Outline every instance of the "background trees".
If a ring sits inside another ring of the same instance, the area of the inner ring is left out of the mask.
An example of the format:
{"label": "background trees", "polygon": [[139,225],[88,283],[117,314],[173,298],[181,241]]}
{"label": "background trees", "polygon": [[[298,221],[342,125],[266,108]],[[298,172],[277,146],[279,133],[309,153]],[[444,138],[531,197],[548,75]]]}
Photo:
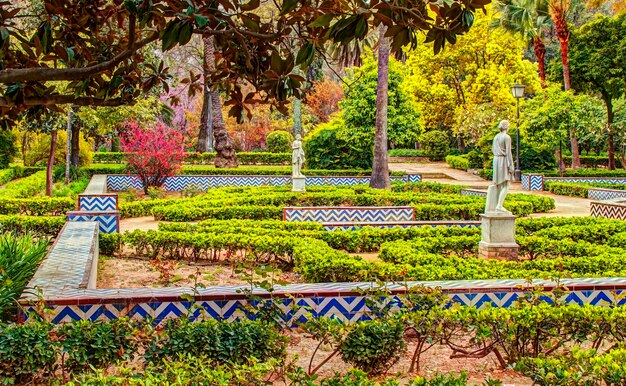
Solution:
{"label": "background trees", "polygon": [[616,128],[614,124],[615,119],[614,102],[618,98],[623,97],[626,90],[626,14],[612,18],[600,16],[595,20],[584,25],[578,30],[573,32],[570,47],[570,67],[571,81],[575,89],[600,96],[606,108],[606,123],[608,162],[608,169],[615,169],[615,144]]}

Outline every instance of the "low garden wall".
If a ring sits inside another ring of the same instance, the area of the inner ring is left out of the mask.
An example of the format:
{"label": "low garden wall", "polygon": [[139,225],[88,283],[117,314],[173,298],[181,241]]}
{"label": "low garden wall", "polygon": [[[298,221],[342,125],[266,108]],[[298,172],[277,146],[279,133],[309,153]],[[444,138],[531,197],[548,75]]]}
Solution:
{"label": "low garden wall", "polygon": [[94,221],[98,223],[100,232],[107,233],[112,233],[119,232],[119,224],[118,197],[116,193],[107,193],[107,179],[105,175],[93,175],[84,192],[78,196],[78,209],[74,211],[69,211],[66,213],[68,222],[77,222]]}
{"label": "low garden wall", "polygon": [[[94,222],[69,222],[62,230],[47,257],[29,284],[29,288],[36,288],[40,291],[27,291],[20,300],[19,321],[24,322],[37,315],[54,323],[62,323],[74,320],[111,320],[126,316],[138,320],[149,319],[157,323],[167,319],[188,315],[193,319],[213,318],[220,320],[234,320],[249,317],[249,306],[258,300],[251,301],[247,287],[229,286],[198,288],[183,287],[94,289],[98,256],[98,225]],[[438,288],[455,302],[476,308],[493,307],[509,307],[520,297],[538,288],[544,291],[560,290],[559,296],[567,303],[601,305],[607,306],[625,303],[626,278],[592,278],[562,279],[557,282],[548,280],[476,280],[420,281],[386,284],[385,289],[389,291],[388,301],[395,301],[397,296],[414,287]],[[377,284],[366,282],[342,283],[293,284],[275,287],[272,293],[256,288],[253,294],[260,299],[272,298],[278,302],[287,323],[305,320],[310,317],[333,316],[344,321],[355,321],[369,318],[370,310],[366,301],[367,291],[375,288]],[[550,302],[554,300],[546,296],[543,300]]]}
{"label": "low garden wall", "polygon": [[598,201],[591,201],[591,215],[594,217],[600,217],[613,219],[626,220],[626,198],[617,198],[613,199]]}
{"label": "low garden wall", "polygon": [[[188,188],[193,188],[203,191],[210,188],[234,186],[286,186],[291,185],[291,176],[251,175],[180,175],[166,178],[162,189],[168,191],[181,191]],[[370,176],[306,176],[306,185],[311,186],[328,186],[351,185],[368,184],[370,180]],[[106,184],[108,191],[112,192],[117,191],[123,191],[131,188],[138,189],[142,189],[142,182],[138,177],[129,175],[106,175]],[[392,181],[411,182],[421,182],[421,175],[417,174],[407,174],[402,176],[394,176],[390,177]]]}
{"label": "low garden wall", "polygon": [[595,183],[618,184],[626,184],[626,178],[620,177],[554,177],[544,176],[540,174],[522,174],[521,180],[522,188],[525,190],[536,191],[540,191],[544,190],[544,182],[554,182],[585,183]]}

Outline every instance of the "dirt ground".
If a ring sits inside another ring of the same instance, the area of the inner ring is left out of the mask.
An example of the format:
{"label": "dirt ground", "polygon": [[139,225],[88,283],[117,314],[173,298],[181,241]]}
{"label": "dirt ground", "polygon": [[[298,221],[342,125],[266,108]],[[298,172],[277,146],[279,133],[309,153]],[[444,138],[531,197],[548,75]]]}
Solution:
{"label": "dirt ground", "polygon": [[[488,378],[501,380],[504,385],[527,386],[532,385],[532,380],[510,369],[500,369],[494,354],[480,359],[450,359],[451,350],[443,346],[435,346],[423,353],[420,361],[421,367],[420,376],[427,377],[432,376],[435,372],[446,373],[454,372],[459,375],[462,370],[468,374],[468,385],[481,384]],[[310,358],[317,345],[316,341],[301,333],[293,332],[291,336],[291,344],[288,350],[290,359],[297,355],[295,364],[308,371]],[[408,374],[411,356],[415,348],[415,344],[409,343],[407,352],[403,355],[401,360],[390,369],[388,376],[402,379],[407,382],[414,378],[418,374]],[[342,361],[340,356],[335,356],[317,371],[321,378],[331,376],[336,372],[345,373],[351,366]],[[316,355],[313,365],[314,367],[326,358],[333,351],[328,347],[322,347]]]}
{"label": "dirt ground", "polygon": [[[98,268],[97,288],[134,288],[170,286],[193,287],[198,284],[209,286],[248,285],[244,274],[239,272],[234,267],[221,264],[212,264],[202,263],[194,264],[183,262],[165,261],[166,266],[147,260],[136,258],[101,258]],[[300,282],[296,273],[281,273],[276,276],[276,280],[288,283]]]}

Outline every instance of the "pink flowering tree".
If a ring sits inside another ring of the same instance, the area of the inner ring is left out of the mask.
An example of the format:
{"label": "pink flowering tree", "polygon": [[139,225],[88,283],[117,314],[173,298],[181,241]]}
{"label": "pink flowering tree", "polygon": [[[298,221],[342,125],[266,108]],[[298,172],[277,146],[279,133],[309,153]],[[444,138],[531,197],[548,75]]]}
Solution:
{"label": "pink flowering tree", "polygon": [[126,122],[120,136],[121,146],[126,155],[129,171],[136,174],[142,181],[144,191],[147,195],[148,187],[160,187],[165,182],[165,178],[173,175],[180,170],[183,161],[186,155],[183,148],[183,135],[179,132],[162,123],[146,128],[141,127],[137,122]]}

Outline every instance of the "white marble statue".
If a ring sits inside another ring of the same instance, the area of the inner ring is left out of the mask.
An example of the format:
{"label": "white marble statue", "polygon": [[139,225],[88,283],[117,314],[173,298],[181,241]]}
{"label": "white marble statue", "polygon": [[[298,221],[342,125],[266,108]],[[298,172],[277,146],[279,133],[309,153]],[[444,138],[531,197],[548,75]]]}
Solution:
{"label": "white marble statue", "polygon": [[493,160],[493,184],[489,187],[487,196],[486,213],[494,212],[508,214],[512,214],[502,206],[509,189],[510,182],[513,178],[514,172],[514,166],[512,153],[511,138],[507,133],[510,126],[508,120],[502,120],[498,127],[500,131],[495,137],[492,144]]}
{"label": "white marble statue", "polygon": [[292,144],[292,177],[303,177],[305,176],[300,172],[305,162],[305,155],[304,151],[302,147],[302,143],[300,134],[297,134]]}

